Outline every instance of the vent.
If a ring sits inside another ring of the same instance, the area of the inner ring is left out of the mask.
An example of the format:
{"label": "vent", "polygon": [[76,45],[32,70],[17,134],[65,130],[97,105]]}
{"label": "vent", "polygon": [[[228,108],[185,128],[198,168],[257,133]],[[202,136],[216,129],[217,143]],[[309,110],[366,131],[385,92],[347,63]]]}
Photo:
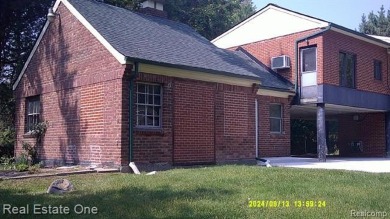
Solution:
{"label": "vent", "polygon": [[363,142],[361,141],[354,141],[352,142],[351,143],[352,151],[355,152],[363,152]]}
{"label": "vent", "polygon": [[272,57],[271,60],[271,67],[273,70],[278,69],[283,69],[290,68],[290,58],[286,55],[281,55],[283,56]]}

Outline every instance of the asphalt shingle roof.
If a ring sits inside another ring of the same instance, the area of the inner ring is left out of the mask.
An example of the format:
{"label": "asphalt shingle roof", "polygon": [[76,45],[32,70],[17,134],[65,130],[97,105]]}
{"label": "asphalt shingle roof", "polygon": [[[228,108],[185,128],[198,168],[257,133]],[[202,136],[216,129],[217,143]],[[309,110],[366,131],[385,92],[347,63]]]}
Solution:
{"label": "asphalt shingle roof", "polygon": [[73,6],[115,49],[126,57],[135,59],[146,60],[157,63],[162,63],[184,67],[233,76],[260,80],[262,86],[278,89],[287,90],[291,90],[292,84],[271,72],[265,67],[255,62],[241,51],[232,51],[218,48],[187,25],[167,19],[134,12],[97,1],[91,0],[68,0]]}

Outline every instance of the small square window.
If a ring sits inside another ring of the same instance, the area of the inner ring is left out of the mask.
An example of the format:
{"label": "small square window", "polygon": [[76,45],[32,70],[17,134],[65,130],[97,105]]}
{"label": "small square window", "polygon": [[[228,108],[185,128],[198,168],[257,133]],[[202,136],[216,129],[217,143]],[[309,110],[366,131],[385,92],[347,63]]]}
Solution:
{"label": "small square window", "polygon": [[157,84],[141,83],[137,83],[137,95],[136,110],[137,108],[136,115],[136,123],[137,127],[144,128],[156,128],[161,127],[161,123],[162,91],[162,86]]}
{"label": "small square window", "polygon": [[28,97],[26,100],[26,113],[25,132],[27,133],[33,131],[35,127],[40,121],[40,100],[39,96],[35,96],[33,97]]}
{"label": "small square window", "polygon": [[377,80],[382,80],[382,62],[378,60],[374,60],[374,78]]}
{"label": "small square window", "polygon": [[270,107],[269,116],[270,114],[270,132],[275,133],[281,133],[282,131],[282,106],[279,104],[271,104]]}

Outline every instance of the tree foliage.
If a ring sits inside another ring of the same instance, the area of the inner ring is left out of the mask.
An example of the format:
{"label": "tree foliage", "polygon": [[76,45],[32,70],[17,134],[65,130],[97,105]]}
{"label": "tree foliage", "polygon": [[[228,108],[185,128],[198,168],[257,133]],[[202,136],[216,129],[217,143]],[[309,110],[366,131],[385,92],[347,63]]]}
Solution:
{"label": "tree foliage", "polygon": [[21,70],[34,44],[45,21],[48,8],[49,8],[53,0],[16,0],[8,1],[2,0],[0,3],[0,86],[0,156],[4,154],[12,155],[12,152],[14,135],[13,130],[14,106],[12,92],[12,86]]}
{"label": "tree foliage", "polygon": [[383,36],[390,36],[390,9],[386,10],[385,10],[383,5],[382,5],[376,15],[373,11],[371,11],[366,18],[365,14],[362,15],[361,22],[359,25],[359,31],[363,33],[368,34]]}
{"label": "tree foliage", "polygon": [[255,12],[255,7],[251,0],[167,0],[164,8],[167,12],[169,18],[192,26],[196,31],[205,37],[210,40],[218,36],[232,27],[236,24],[250,16]]}
{"label": "tree foliage", "polygon": [[[255,12],[255,7],[252,0],[165,0],[164,9],[167,13],[169,19],[184,23],[192,27],[203,36],[210,40],[216,37],[251,15]],[[105,0],[106,3],[136,11],[140,8],[141,4],[144,0]]]}

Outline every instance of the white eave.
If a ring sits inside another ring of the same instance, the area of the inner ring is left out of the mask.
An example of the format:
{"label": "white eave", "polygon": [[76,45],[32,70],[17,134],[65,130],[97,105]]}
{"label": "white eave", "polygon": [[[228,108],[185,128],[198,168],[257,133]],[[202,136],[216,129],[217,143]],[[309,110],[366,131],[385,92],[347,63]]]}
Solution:
{"label": "white eave", "polygon": [[[53,7],[53,11],[56,12],[61,2],[80,22],[96,37],[96,38],[118,61],[121,64],[126,64],[126,60],[125,56],[120,53],[90,24],[67,0],[57,0],[54,5]],[[46,21],[42,30],[25,64],[24,65],[22,70],[13,86],[13,90],[15,90],[24,74],[29,64],[39,45],[50,23],[49,21]]]}
{"label": "white eave", "polygon": [[221,48],[230,48],[264,40],[312,29],[331,26],[331,30],[347,35],[366,42],[386,48],[390,48],[390,37],[382,37],[363,34],[335,24],[313,17],[280,7],[276,5],[270,4],[250,17],[211,41],[212,43]]}
{"label": "white eave", "polygon": [[250,17],[211,41],[212,43],[221,48],[229,48],[272,38],[312,29],[325,27],[329,25],[328,22],[285,9],[270,3],[269,5],[260,10]]}

